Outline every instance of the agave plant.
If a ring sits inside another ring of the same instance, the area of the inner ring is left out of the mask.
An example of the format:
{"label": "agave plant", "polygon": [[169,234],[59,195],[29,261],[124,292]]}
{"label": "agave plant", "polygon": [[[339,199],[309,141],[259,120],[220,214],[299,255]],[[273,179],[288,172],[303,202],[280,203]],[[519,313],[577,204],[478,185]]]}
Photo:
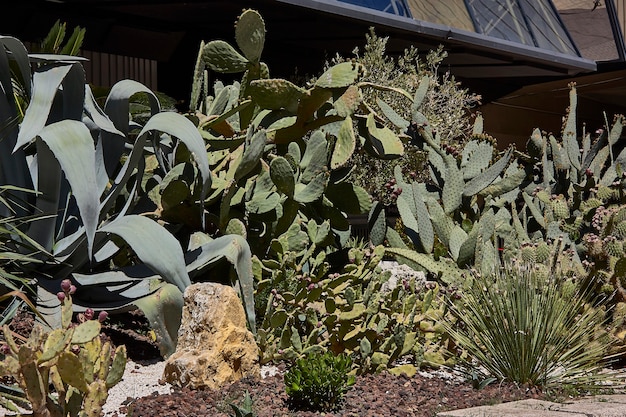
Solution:
{"label": "agave plant", "polygon": [[[184,247],[163,225],[142,214],[147,200],[141,191],[147,176],[159,182],[171,168],[170,155],[183,148],[188,150],[189,160],[197,170],[200,184],[197,202],[203,202],[211,182],[204,141],[195,126],[183,116],[172,112],[161,112],[157,98],[149,89],[137,82],[125,80],[114,85],[103,108],[97,104],[86,81],[80,58],[45,54],[29,55],[20,40],[2,36],[0,40],[0,84],[7,94],[0,97],[0,124],[5,127],[0,145],[0,185],[37,190],[35,195],[20,194],[16,197],[26,202],[17,215],[44,215],[23,227],[21,231],[53,256],[37,258],[43,263],[29,272],[37,288],[38,308],[52,326],[59,325],[59,303],[55,293],[62,279],[70,278],[76,286],[84,288],[74,300],[75,311],[89,307],[115,312],[137,306],[143,310],[157,334],[163,356],[173,351],[182,309],[182,293],[196,274],[203,273],[222,257],[231,260],[239,276],[238,284],[247,312],[250,325],[254,331],[254,309],[250,252],[246,241],[238,236],[226,236],[213,240],[201,236]],[[129,118],[129,98],[138,92],[147,95],[153,116],[142,126]],[[11,122],[19,119],[13,90],[14,80],[21,80],[29,104],[18,127]],[[151,155],[156,157],[158,168],[146,174],[146,161]],[[128,261],[119,262],[120,256]]]}
{"label": "agave plant", "polygon": [[35,307],[30,300],[34,298],[35,290],[31,284],[29,271],[33,265],[39,265],[43,263],[42,258],[50,259],[51,255],[42,247],[22,230],[26,228],[28,224],[41,219],[43,216],[15,216],[16,211],[24,202],[15,200],[13,195],[15,192],[28,194],[34,192],[28,190],[7,186],[0,186],[0,205],[11,214],[0,218],[0,301],[4,307],[0,315],[0,325],[4,324],[12,318],[22,304],[27,303],[32,310],[36,311]]}

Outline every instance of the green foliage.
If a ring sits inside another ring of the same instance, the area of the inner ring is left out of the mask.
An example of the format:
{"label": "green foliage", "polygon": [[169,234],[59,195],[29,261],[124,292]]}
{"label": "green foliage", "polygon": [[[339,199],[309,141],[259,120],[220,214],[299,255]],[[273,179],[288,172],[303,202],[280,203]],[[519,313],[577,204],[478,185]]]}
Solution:
{"label": "green foliage", "polygon": [[[295,250],[279,249],[277,260],[264,260],[259,266],[262,279],[257,286],[257,301],[268,300],[258,307],[266,310],[257,314],[264,319],[259,325],[257,339],[262,355],[261,361],[282,360],[293,361],[309,354],[328,351],[349,354],[354,361],[356,373],[363,373],[388,369],[392,372],[414,374],[419,366],[438,366],[451,363],[446,355],[444,329],[437,323],[446,313],[441,297],[441,287],[431,282],[426,284],[413,276],[404,278],[395,283],[389,282],[390,271],[381,271],[379,264],[385,252],[384,247],[351,248],[336,252],[319,251],[304,239],[303,244]],[[401,359],[410,361],[404,367],[396,368],[396,362]]]}
{"label": "green foliage", "polygon": [[247,389],[244,395],[243,400],[241,405],[237,405],[232,403],[230,405],[234,413],[234,417],[254,417],[253,406],[253,401]]}
{"label": "green foliage", "polygon": [[76,26],[67,41],[65,40],[67,24],[58,20],[57,20],[44,39],[39,46],[38,52],[74,56],[78,55],[85,37],[86,29]]}
{"label": "green foliage", "polygon": [[536,129],[528,140],[527,154],[519,154],[519,158],[531,169],[533,174],[520,190],[523,200],[520,205],[518,229],[524,232],[520,234],[523,242],[538,242],[549,239],[563,239],[565,249],[572,254],[571,270],[573,274],[587,276],[588,285],[593,285],[597,294],[609,294],[616,292],[611,302],[618,303],[626,300],[620,277],[622,272],[616,267],[624,256],[623,239],[621,231],[622,207],[626,202],[623,169],[626,152],[618,142],[625,121],[623,115],[617,115],[610,127],[607,121],[606,128],[596,132],[597,136],[593,141],[590,132],[577,133],[576,111],[577,99],[575,85],[570,85],[570,104],[560,139]]}
{"label": "green foliage", "polygon": [[[164,226],[146,216],[151,204],[148,193],[176,175],[176,165],[183,163],[194,172],[194,199],[189,205],[199,226],[204,224],[201,205],[209,190],[211,179],[203,138],[193,124],[182,115],[171,112],[161,112],[158,100],[144,85],[125,79],[111,88],[103,109],[99,106],[85,80],[80,60],[64,56],[47,55],[32,61],[22,43],[12,37],[0,37],[0,52],[6,59],[0,73],[13,76],[0,79],[4,90],[11,93],[16,85],[23,85],[28,104],[21,124],[12,124],[19,116],[14,94],[3,95],[0,118],[4,127],[1,157],[0,186],[12,189],[16,200],[22,202],[16,215],[22,217],[39,216],[36,220],[20,226],[19,230],[40,248],[37,258],[43,264],[29,270],[30,277],[36,283],[39,309],[51,326],[60,327],[60,306],[54,294],[61,280],[69,277],[75,285],[90,290],[80,292],[73,301],[77,312],[89,308],[105,308],[112,312],[126,309],[131,305],[140,305],[156,329],[163,355],[167,356],[174,350],[178,324],[182,311],[182,293],[193,276],[205,274],[216,261],[223,258],[231,261],[238,275],[232,274],[232,284],[238,285],[253,331],[254,321],[251,257],[248,244],[237,236],[225,236],[214,240],[206,239],[200,244],[183,246]],[[143,126],[129,118],[129,98],[139,93],[148,97],[151,115]],[[19,190],[36,190],[32,194]],[[176,225],[167,224],[174,231]]]}
{"label": "green foliage", "polygon": [[[34,416],[100,416],[108,395],[108,390],[119,382],[123,375],[126,363],[126,346],[119,346],[113,351],[110,342],[102,342],[100,335],[100,319],[104,320],[106,316],[101,314],[97,320],[92,320],[93,311],[88,311],[82,316],[80,324],[71,323],[72,313],[72,294],[75,289],[66,281],[64,290],[57,295],[62,301],[63,326],[48,333],[39,325],[35,326],[26,342],[19,344],[15,341],[8,326],[3,326],[3,334],[6,342],[0,364],[0,375],[13,377],[31,408]],[[3,397],[3,405],[15,410],[15,402],[20,399]],[[51,395],[53,390],[57,395]]]}
{"label": "green foliage", "polygon": [[350,374],[352,362],[349,356],[342,354],[336,355],[331,352],[327,352],[323,354],[311,354],[299,360],[286,372],[284,377],[286,391],[292,408],[326,412],[339,410],[342,405],[343,397],[355,382],[355,377]]}
{"label": "green foliage", "polygon": [[8,186],[0,186],[0,203],[1,211],[6,213],[5,217],[0,217],[0,297],[2,301],[3,310],[0,314],[0,325],[4,324],[10,320],[23,303],[27,303],[32,309],[36,310],[29,300],[35,298],[36,292],[32,285],[30,271],[43,263],[43,259],[49,259],[53,256],[24,232],[31,223],[44,218],[46,216],[21,216],[17,214],[24,203],[18,196],[22,195],[33,195],[34,191]]}
{"label": "green foliage", "polygon": [[457,322],[453,324],[448,321],[443,323],[460,348],[467,354],[467,362],[463,365],[470,376],[472,372],[481,374],[478,379],[483,380],[493,377],[502,380],[548,388],[563,384],[569,384],[581,387],[589,387],[618,377],[612,374],[600,373],[610,361],[608,353],[612,343],[610,335],[603,331],[604,314],[601,308],[588,304],[589,291],[568,291],[561,276],[544,277],[536,274],[532,265],[508,265],[504,269],[484,275],[474,274],[472,285],[468,286],[460,300],[449,305]]}
{"label": "green foliage", "polygon": [[[460,269],[472,264],[486,271],[499,265],[501,249],[519,246],[520,237],[514,227],[514,204],[528,173],[526,168],[518,164],[511,149],[500,154],[496,151],[494,139],[478,131],[483,119],[477,118],[475,132],[461,151],[448,145],[442,146],[427,125],[413,124],[415,135],[423,140],[428,157],[431,178],[429,183],[406,180],[399,167],[395,169],[395,186],[397,190],[397,206],[404,230],[400,235],[387,226],[386,236],[390,245],[402,249],[411,247],[424,256],[402,257],[405,262],[416,268],[438,274],[445,272],[444,281],[459,284]],[[414,111],[413,120],[423,119],[423,115],[418,111]],[[409,238],[409,242],[401,240],[402,235]],[[442,262],[449,264],[444,268],[440,267]],[[450,260],[458,266],[449,265]]]}
{"label": "green foliage", "polygon": [[[419,107],[428,122],[438,134],[441,141],[448,144],[457,144],[465,142],[471,133],[472,127],[469,116],[471,107],[478,103],[480,98],[459,87],[458,82],[448,73],[440,73],[439,67],[446,54],[441,47],[428,53],[425,59],[420,59],[417,50],[412,47],[404,51],[403,55],[394,59],[386,53],[387,37],[380,37],[371,29],[362,52],[357,47],[354,52],[357,62],[362,63],[367,70],[362,82],[364,86],[362,90],[364,101],[380,115],[384,115],[388,119],[387,126],[398,131],[400,135],[405,135],[411,116],[412,108]],[[373,157],[365,152],[356,152],[350,163],[355,167],[352,176],[355,183],[365,188],[377,200],[386,205],[395,203],[394,189],[388,185],[394,174],[394,166],[399,166],[404,175],[411,176],[419,181],[428,181],[427,172],[423,169],[426,165],[426,155],[423,148],[419,143],[410,142],[405,144],[405,154],[391,164]],[[344,58],[336,57],[332,63],[343,62]],[[411,100],[411,95],[415,95],[418,101]],[[408,92],[403,94],[398,91]]]}
{"label": "green foliage", "polygon": [[[365,190],[349,181],[350,168],[346,165],[360,142],[379,158],[396,158],[403,153],[404,145],[400,137],[380,122],[380,117],[362,104],[361,91],[366,85],[360,82],[367,70],[357,62],[342,62],[327,69],[321,76],[303,88],[286,80],[269,78],[269,69],[260,59],[264,43],[265,24],[256,11],[246,9],[235,23],[236,47],[221,41],[212,41],[202,45],[197,58],[189,119],[195,122],[209,149],[209,161],[214,180],[204,208],[209,212],[209,228],[217,235],[232,231],[246,237],[252,244],[253,253],[262,259],[271,254],[270,244],[272,240],[286,235],[289,225],[314,219],[318,224],[330,219],[330,240],[335,240],[335,247],[341,247],[350,235],[347,214],[365,213],[371,208],[371,199]],[[189,205],[193,191],[188,180],[186,186],[176,182],[169,185],[177,198],[170,210],[163,204],[162,218]],[[208,69],[224,73],[243,72],[243,80],[227,85],[217,82],[209,90]]]}

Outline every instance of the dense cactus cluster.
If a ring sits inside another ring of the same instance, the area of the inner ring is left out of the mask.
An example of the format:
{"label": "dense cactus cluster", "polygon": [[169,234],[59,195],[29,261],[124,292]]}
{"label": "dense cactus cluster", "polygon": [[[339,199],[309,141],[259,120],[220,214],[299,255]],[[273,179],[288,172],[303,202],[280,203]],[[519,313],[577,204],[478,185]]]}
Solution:
{"label": "dense cactus cluster", "polygon": [[[264,361],[284,359],[292,360],[314,353],[329,351],[349,354],[354,360],[357,373],[388,369],[394,373],[414,374],[418,366],[439,366],[450,362],[443,345],[446,336],[438,322],[446,313],[440,285],[411,277],[389,285],[390,271],[381,271],[379,265],[386,251],[383,246],[361,249],[352,248],[344,252],[347,259],[336,266],[335,253],[315,252],[315,245],[302,234],[300,241],[304,244],[304,251],[296,252],[300,247],[280,251],[278,261],[265,261],[261,269],[264,278],[259,284],[259,289],[268,288],[269,296],[266,302],[263,322],[260,326],[258,339]],[[411,357],[411,364],[394,367],[398,359]]]}
{"label": "dense cactus cluster", "polygon": [[[34,416],[52,416],[93,417],[100,416],[108,395],[108,390],[120,381],[124,373],[126,362],[126,346],[119,346],[114,351],[109,341],[103,343],[100,337],[101,321],[106,318],[106,314],[99,314],[98,319],[93,319],[93,311],[84,313],[79,324],[72,323],[72,294],[75,289],[67,279],[62,285],[63,289],[58,296],[62,301],[62,328],[47,332],[40,324],[36,325],[26,342],[19,344],[15,341],[8,326],[3,326],[3,333],[6,343],[0,368],[0,375],[13,377],[23,391],[32,408]],[[16,406],[5,399],[4,405]],[[54,389],[56,396],[49,395]]]}

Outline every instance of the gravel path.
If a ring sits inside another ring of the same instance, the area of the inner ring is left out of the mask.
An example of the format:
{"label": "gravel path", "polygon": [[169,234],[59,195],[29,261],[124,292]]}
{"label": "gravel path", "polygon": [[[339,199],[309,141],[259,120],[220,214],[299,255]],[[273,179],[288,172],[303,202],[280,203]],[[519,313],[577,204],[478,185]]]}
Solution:
{"label": "gravel path", "polygon": [[154,393],[165,394],[172,392],[170,383],[160,382],[166,361],[160,360],[140,361],[136,362],[128,360],[123,378],[120,382],[109,390],[109,394],[107,402],[103,408],[105,417],[111,417],[115,415],[119,417],[126,415],[118,411],[122,405],[127,405],[128,400],[138,398],[150,395]]}

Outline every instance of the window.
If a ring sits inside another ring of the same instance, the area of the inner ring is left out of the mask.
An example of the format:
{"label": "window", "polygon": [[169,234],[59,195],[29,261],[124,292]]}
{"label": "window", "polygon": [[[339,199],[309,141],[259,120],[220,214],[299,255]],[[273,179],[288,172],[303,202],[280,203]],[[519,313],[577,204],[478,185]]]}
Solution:
{"label": "window", "polygon": [[406,5],[404,0],[338,0],[345,3],[357,5],[365,7],[372,9],[407,17],[412,17],[408,7]]}

